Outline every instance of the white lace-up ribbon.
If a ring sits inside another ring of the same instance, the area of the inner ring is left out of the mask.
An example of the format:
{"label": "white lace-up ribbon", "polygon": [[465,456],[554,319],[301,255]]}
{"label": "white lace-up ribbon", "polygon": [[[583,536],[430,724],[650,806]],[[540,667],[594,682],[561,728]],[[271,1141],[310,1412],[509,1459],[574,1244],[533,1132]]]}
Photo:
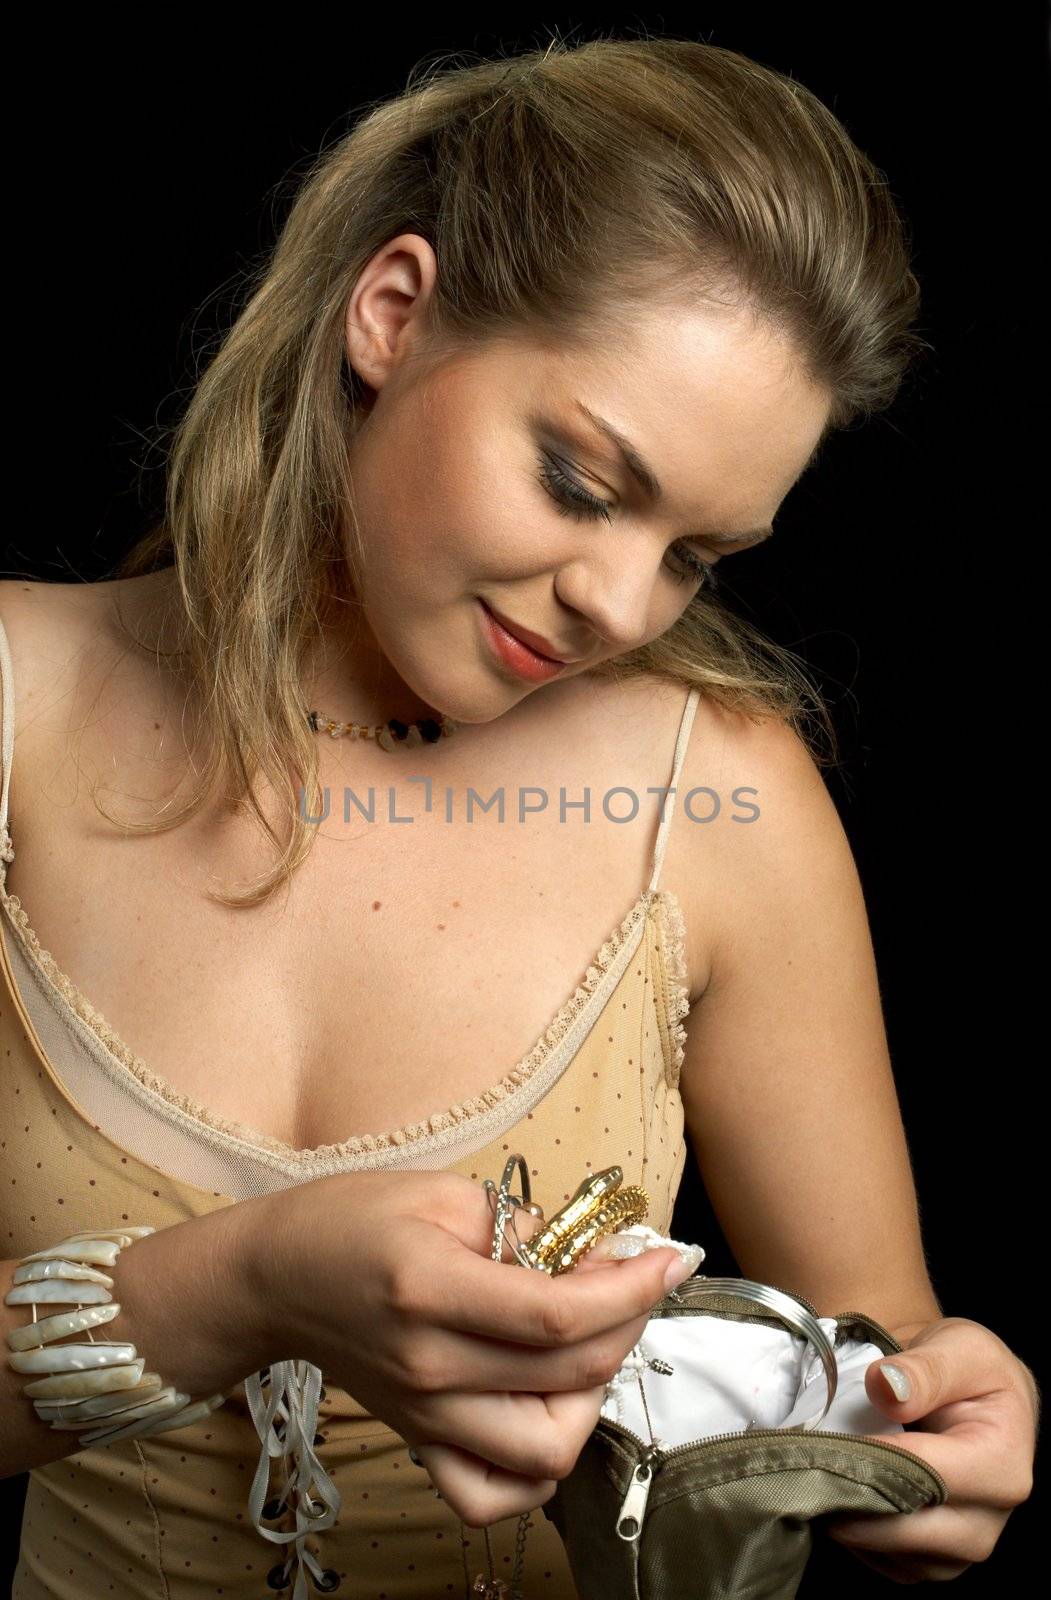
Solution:
{"label": "white lace-up ribbon", "polygon": [[[295,1564],[297,1568],[292,1600],[310,1600],[304,1567],[322,1587],[323,1569],[305,1545],[306,1538],[335,1524],[341,1505],[341,1495],[313,1449],[322,1378],[319,1368],[304,1361],[283,1361],[270,1365],[269,1396],[265,1397],[258,1372],[249,1376],[244,1384],[246,1398],[262,1447],[249,1498],[250,1515],[259,1535],[277,1544],[295,1544],[284,1565],[287,1577]],[[278,1531],[262,1526],[262,1514],[269,1495],[271,1458],[289,1458],[282,1500],[295,1505],[296,1531]],[[278,1438],[275,1423],[284,1420],[284,1439]]]}

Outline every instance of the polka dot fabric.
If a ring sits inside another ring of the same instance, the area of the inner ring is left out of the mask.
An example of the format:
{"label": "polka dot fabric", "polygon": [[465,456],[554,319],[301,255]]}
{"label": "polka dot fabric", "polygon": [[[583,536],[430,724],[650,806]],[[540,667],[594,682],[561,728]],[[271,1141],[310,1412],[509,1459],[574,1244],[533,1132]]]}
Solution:
{"label": "polka dot fabric", "polygon": [[[220,1408],[186,1429],[86,1449],[30,1473],[13,1600],[75,1600],[112,1595],[129,1600],[201,1600],[212,1595],[257,1600],[275,1592],[266,1579],[286,1550],[261,1538],[248,1517],[248,1493],[260,1448],[241,1384]],[[494,1139],[453,1161],[433,1160],[476,1181],[499,1178],[509,1153],[520,1150],[529,1159],[533,1195],[551,1215],[589,1171],[620,1163],[627,1183],[644,1185],[652,1200],[647,1222],[667,1232],[686,1155],[682,1101],[678,1089],[687,1007],[682,916],[674,896],[655,887],[673,807],[669,802],[661,827],[652,883],[613,938],[614,947],[629,958],[611,990],[593,995],[597,1013],[579,1048],[546,1093]],[[19,989],[14,956],[25,951],[3,888],[5,863],[14,857],[6,824],[11,754],[10,659],[0,624],[0,667],[5,668],[4,778],[0,809],[0,1232],[6,1258],[28,1254],[72,1232],[128,1221],[163,1228],[238,1201],[218,1187],[194,1184],[144,1160],[100,1125],[65,1087],[60,1049],[74,1049],[74,1035],[52,1030],[46,1050],[35,1022],[43,1014],[37,985]],[[343,1497],[338,1523],[307,1541],[338,1594],[360,1600],[440,1600],[468,1595],[476,1573],[487,1569],[484,1530],[467,1528],[429,1491],[427,1475],[411,1463],[404,1441],[338,1387],[326,1384],[319,1410],[317,1452]],[[522,1588],[529,1597],[577,1600],[560,1536],[539,1509],[527,1539]],[[497,1576],[510,1577],[518,1518],[509,1518],[488,1529]],[[690,718],[684,714],[672,780],[677,776]]]}
{"label": "polka dot fabric", "polygon": [[[262,1597],[280,1549],[262,1540],[247,1517],[247,1498],[259,1446],[241,1384],[222,1406],[198,1424],[158,1436],[93,1447],[31,1472],[13,1600],[83,1600],[83,1596]],[[520,1149],[530,1158],[533,1194],[551,1215],[587,1173],[619,1161],[627,1183],[642,1183],[651,1197],[650,1225],[667,1232],[685,1158],[682,1103],[677,1087],[674,945],[677,907],[662,894],[647,907],[640,947],[578,1054],[549,1095],[500,1139],[451,1166],[474,1181],[500,1176],[508,1153]],[[129,1154],[86,1119],[38,1054],[15,996],[7,982],[0,986],[0,1232],[8,1258],[44,1248],[66,1233],[127,1220],[163,1228],[235,1201],[176,1180]],[[339,1593],[370,1600],[417,1600],[466,1595],[465,1562],[471,1579],[486,1565],[482,1530],[467,1529],[428,1490],[426,1474],[413,1466],[401,1437],[374,1419],[346,1392],[328,1384],[319,1412],[319,1455],[343,1496],[339,1521],[308,1544],[322,1566],[340,1575]],[[524,1572],[529,1594],[576,1600],[561,1538],[540,1509],[529,1534]],[[489,1529],[495,1569],[510,1571],[517,1521],[511,1517]]]}

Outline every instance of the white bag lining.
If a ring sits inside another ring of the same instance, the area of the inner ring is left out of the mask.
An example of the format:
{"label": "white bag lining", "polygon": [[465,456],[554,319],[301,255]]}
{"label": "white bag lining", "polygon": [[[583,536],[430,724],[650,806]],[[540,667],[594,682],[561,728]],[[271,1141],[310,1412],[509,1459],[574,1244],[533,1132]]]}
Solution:
{"label": "white bag lining", "polygon": [[[641,1375],[655,1439],[665,1448],[696,1442],[709,1436],[758,1428],[795,1427],[820,1414],[828,1391],[820,1358],[804,1338],[784,1329],[702,1313],[651,1318],[636,1352],[647,1358],[659,1357],[675,1369],[670,1376],[643,1367]],[[886,1355],[876,1344],[847,1337],[836,1350],[838,1385],[830,1410],[815,1431],[894,1435],[904,1432],[903,1426],[884,1416],[868,1398],[864,1383],[867,1366]],[[651,1436],[635,1371],[626,1361],[619,1374],[620,1386],[609,1385],[601,1416],[618,1421],[646,1442]],[[837,1326],[834,1318],[819,1318],[819,1322],[834,1344]]]}

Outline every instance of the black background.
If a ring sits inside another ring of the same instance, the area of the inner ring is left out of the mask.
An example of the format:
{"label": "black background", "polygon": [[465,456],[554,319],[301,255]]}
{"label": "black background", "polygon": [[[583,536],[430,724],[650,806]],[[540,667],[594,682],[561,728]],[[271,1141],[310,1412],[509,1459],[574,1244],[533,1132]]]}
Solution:
{"label": "black background", "polygon": [[[787,500],[774,541],[721,567],[722,592],[766,632],[806,656],[831,702],[842,744],[842,767],[827,777],[858,862],[874,937],[891,1050],[915,1170],[930,1269],[944,1312],[987,1324],[1033,1367],[1040,1357],[1026,1269],[1043,1267],[1045,1231],[1033,1220],[1045,974],[1032,953],[1044,908],[1035,886],[1042,850],[1043,674],[1027,648],[1041,639],[1042,590],[1034,561],[1047,536],[1042,452],[1032,424],[1046,407],[1046,252],[1039,237],[1046,208],[1046,53],[1036,8],[1010,7],[964,31],[959,8],[699,6],[625,12],[502,12],[499,33],[472,15],[377,29],[353,9],[298,6],[269,18],[246,8],[116,8],[28,37],[30,101],[8,151],[8,205],[21,210],[10,247],[19,282],[4,326],[16,450],[8,454],[8,534],[0,574],[66,582],[103,577],[161,503],[162,477],[149,429],[174,417],[193,379],[194,352],[223,324],[239,273],[270,245],[299,172],[363,100],[398,92],[412,63],[435,52],[509,50],[612,33],[690,36],[738,50],[801,80],[827,103],[886,176],[913,229],[914,264],[924,291],[921,330],[935,348],[888,414],[829,442],[824,458]],[[1038,1559],[1036,1495],[1012,1515],[991,1561],[970,1567],[952,1593],[1023,1595],[1022,1566]],[[816,1550],[799,1595],[887,1593],[889,1583],[826,1540]],[[707,1272],[737,1272],[691,1162],[672,1232],[707,1245]],[[24,1478],[0,1486],[0,1505],[19,1515]]]}

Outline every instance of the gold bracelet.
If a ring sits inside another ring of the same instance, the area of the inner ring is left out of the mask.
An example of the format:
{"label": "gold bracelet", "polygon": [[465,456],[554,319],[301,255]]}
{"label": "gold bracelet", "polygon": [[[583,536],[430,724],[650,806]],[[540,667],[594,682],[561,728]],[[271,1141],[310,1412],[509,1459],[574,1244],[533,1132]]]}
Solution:
{"label": "gold bracelet", "polygon": [[567,1271],[604,1236],[641,1221],[647,1214],[649,1196],[641,1186],[632,1186],[622,1189],[623,1171],[619,1166],[612,1166],[583,1180],[570,1201],[520,1248],[534,1266],[553,1275]]}
{"label": "gold bracelet", "polygon": [[[20,1258],[4,1303],[32,1305],[32,1321],[7,1333],[10,1366],[17,1372],[35,1376],[23,1389],[40,1418],[58,1431],[79,1431],[87,1421],[95,1425],[77,1440],[81,1446],[183,1427],[202,1418],[225,1401],[222,1393],[196,1402],[154,1373],[144,1371],[145,1362],[131,1342],[95,1339],[92,1330],[113,1320],[122,1308],[112,1297],[113,1280],[103,1268],[112,1267],[122,1248],[155,1231],[150,1225],[76,1233],[53,1246]],[[72,1305],[73,1309],[38,1318],[38,1306]],[[83,1333],[85,1341],[58,1342]]]}

